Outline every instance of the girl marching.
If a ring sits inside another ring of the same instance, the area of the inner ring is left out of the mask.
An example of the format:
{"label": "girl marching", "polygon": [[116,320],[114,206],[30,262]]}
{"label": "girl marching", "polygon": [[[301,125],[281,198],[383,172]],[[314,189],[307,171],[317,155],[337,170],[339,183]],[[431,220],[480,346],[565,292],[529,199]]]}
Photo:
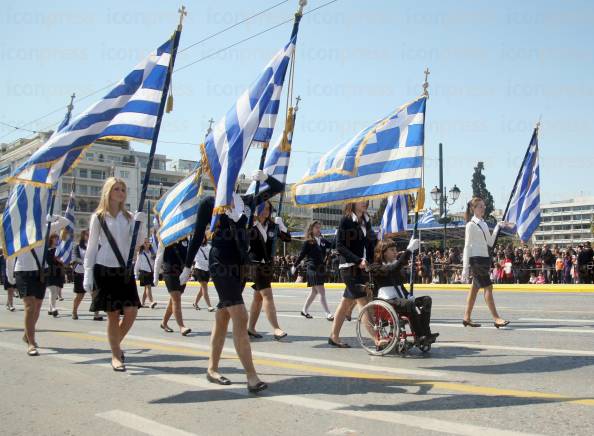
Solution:
{"label": "girl marching", "polygon": [[[141,305],[132,271],[128,271],[123,255],[129,253],[135,221],[141,221],[139,234],[143,234],[145,215],[141,212],[137,212],[133,215],[126,210],[127,187],[122,179],[110,177],[104,183],[98,207],[91,217],[88,246],[84,261],[84,276],[83,287],[88,292],[92,292],[94,283],[98,292],[94,295],[91,311],[106,311],[108,316],[107,333],[112,355],[111,364],[114,371],[122,372],[126,370],[124,363],[125,356],[121,349],[121,343],[131,328],[136,318],[138,309]],[[138,240],[134,252],[138,250]]]}
{"label": "girl marching", "polygon": [[291,269],[292,275],[299,265],[305,258],[307,286],[311,287],[311,291],[304,304],[301,315],[308,319],[312,318],[308,309],[318,294],[320,297],[320,302],[326,314],[327,321],[333,321],[334,317],[330,312],[327,302],[325,293],[326,267],[326,260],[332,244],[321,235],[321,225],[319,221],[314,221],[308,225],[305,234],[305,241],[302,247],[300,254],[296,260],[294,265]]}

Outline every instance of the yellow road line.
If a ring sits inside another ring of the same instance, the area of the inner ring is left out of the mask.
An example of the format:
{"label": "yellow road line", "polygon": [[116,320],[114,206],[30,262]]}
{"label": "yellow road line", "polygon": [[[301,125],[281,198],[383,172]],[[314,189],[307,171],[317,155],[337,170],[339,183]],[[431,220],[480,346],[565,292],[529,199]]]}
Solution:
{"label": "yellow road line", "polygon": [[[278,361],[270,359],[257,358],[253,361],[257,365],[286,369],[291,369],[306,372],[346,378],[396,382],[401,385],[413,386],[450,391],[477,394],[491,396],[503,396],[532,399],[546,399],[573,404],[594,406],[594,398],[574,398],[557,394],[529,391],[497,388],[472,385],[461,383],[414,379],[366,373],[357,371],[335,369],[311,365]],[[134,340],[126,340],[126,344],[186,355],[192,355],[204,357],[208,357],[209,353],[184,347],[163,345],[150,342]],[[57,332],[58,335],[74,338],[106,343],[107,339],[101,336],[72,332]],[[231,360],[238,360],[237,356],[224,355],[222,359]]]}

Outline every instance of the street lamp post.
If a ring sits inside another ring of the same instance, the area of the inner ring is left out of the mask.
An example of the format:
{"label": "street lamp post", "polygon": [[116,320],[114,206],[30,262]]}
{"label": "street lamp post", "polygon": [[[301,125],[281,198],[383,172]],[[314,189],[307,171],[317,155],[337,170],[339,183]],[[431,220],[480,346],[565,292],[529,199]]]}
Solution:
{"label": "street lamp post", "polygon": [[[439,223],[443,224],[443,232],[442,249],[442,253],[445,253],[446,245],[447,224],[452,220],[447,215],[447,207],[452,205],[456,202],[459,197],[461,192],[459,188],[455,185],[450,190],[448,195],[443,194],[441,189],[436,186],[431,190],[431,196],[434,202],[439,205],[443,213],[438,221]],[[444,187],[444,192],[448,189]]]}

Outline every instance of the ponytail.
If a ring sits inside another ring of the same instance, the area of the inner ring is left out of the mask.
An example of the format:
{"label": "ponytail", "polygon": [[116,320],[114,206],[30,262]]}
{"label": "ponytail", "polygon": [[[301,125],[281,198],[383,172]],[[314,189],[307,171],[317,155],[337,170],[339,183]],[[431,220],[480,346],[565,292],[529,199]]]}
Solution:
{"label": "ponytail", "polygon": [[480,202],[484,200],[480,197],[474,196],[467,204],[467,205],[465,213],[465,221],[468,222],[471,220],[474,215],[474,209],[477,205]]}

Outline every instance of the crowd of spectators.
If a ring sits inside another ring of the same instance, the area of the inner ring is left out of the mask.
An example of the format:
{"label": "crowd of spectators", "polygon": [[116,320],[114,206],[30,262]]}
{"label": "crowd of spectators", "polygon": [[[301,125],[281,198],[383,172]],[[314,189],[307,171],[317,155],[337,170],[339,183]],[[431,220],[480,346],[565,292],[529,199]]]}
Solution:
{"label": "crowd of spectators", "polygon": [[[573,246],[561,247],[544,245],[530,247],[526,246],[498,245],[493,250],[491,278],[493,282],[499,284],[528,283],[541,284],[548,283],[571,284],[587,284],[594,283],[594,267],[593,262],[594,254],[590,241]],[[462,247],[452,247],[443,254],[441,250],[423,248],[415,258],[415,283],[458,284],[462,282]],[[289,271],[297,256],[275,256],[275,280],[279,282],[298,282],[303,281],[305,271],[303,267],[297,269],[294,275]],[[326,259],[326,269],[328,273],[327,282],[340,282],[337,253],[334,249]],[[407,274],[411,273],[409,268]]]}

